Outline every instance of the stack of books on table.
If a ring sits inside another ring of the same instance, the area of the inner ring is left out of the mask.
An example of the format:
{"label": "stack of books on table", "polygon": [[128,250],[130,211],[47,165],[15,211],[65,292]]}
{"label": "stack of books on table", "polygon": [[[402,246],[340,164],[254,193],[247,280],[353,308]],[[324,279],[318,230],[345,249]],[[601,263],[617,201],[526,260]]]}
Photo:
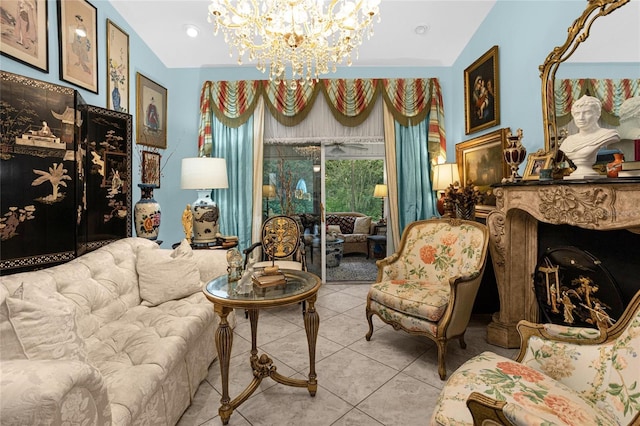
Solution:
{"label": "stack of books on table", "polygon": [[278,272],[273,274],[265,274],[264,272],[260,271],[254,273],[252,277],[253,283],[260,288],[263,288],[282,284],[286,284],[287,281],[285,276],[282,272]]}
{"label": "stack of books on table", "polygon": [[618,177],[640,177],[640,161],[626,161],[622,163],[622,167],[618,174]]}

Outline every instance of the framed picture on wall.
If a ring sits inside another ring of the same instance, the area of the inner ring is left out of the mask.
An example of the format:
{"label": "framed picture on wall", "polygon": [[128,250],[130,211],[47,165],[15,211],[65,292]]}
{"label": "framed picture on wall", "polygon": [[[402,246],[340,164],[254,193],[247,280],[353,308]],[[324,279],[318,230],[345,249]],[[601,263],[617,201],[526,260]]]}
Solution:
{"label": "framed picture on wall", "polygon": [[161,156],[159,153],[150,151],[142,151],[142,170],[141,183],[148,184],[154,184],[158,188],[160,188],[160,184],[161,166]]}
{"label": "framed picture on wall", "polygon": [[464,70],[465,112],[465,133],[470,134],[500,124],[499,81],[498,46],[493,46],[470,66]]}
{"label": "framed picture on wall", "polygon": [[97,52],[98,48],[97,31],[97,9],[86,0],[66,0],[57,2],[58,8],[59,39],[60,53],[60,79],[98,94],[98,81]]}
{"label": "framed picture on wall", "polygon": [[[507,127],[461,143],[456,144],[456,159],[461,181],[467,183],[471,181],[474,186],[478,186],[481,192],[491,192],[491,185],[499,183],[509,175],[509,168],[504,158],[503,152],[507,145]],[[477,210],[480,214],[483,210],[491,210],[496,204],[495,195],[489,194],[482,205],[477,206]]]}
{"label": "framed picture on wall", "polygon": [[10,58],[42,71],[48,73],[48,9],[47,0],[2,0],[2,19],[0,19],[0,28],[1,34],[0,53]]}
{"label": "framed picture on wall", "polygon": [[136,143],[142,145],[149,146],[161,149],[166,149],[167,143],[167,89],[137,72],[137,82],[136,86],[137,90],[136,123]]}
{"label": "framed picture on wall", "polygon": [[107,19],[106,29],[107,39],[107,108],[120,112],[129,112],[129,36],[115,24],[111,20]]}

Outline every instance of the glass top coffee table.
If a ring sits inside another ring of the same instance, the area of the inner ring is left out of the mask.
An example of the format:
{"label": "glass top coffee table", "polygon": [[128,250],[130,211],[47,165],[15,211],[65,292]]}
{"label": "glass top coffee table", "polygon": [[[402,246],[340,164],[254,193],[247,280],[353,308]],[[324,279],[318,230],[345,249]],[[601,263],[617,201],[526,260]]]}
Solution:
{"label": "glass top coffee table", "polygon": [[[265,377],[270,377],[277,382],[290,386],[307,388],[311,396],[315,396],[317,389],[317,379],[315,369],[315,352],[319,323],[319,317],[315,309],[315,300],[322,281],[315,275],[304,271],[283,270],[287,283],[264,288],[260,288],[245,279],[229,283],[226,275],[215,278],[206,285],[203,291],[208,300],[214,304],[214,310],[220,317],[220,322],[215,335],[215,339],[220,365],[222,384],[222,395],[219,413],[223,424],[227,424],[234,409],[249,398]],[[310,365],[308,380],[293,379],[279,374],[272,365],[272,361],[265,353],[258,357],[257,348],[257,329],[259,309],[293,304],[306,300],[306,308],[303,313],[305,329],[307,337]],[[252,344],[250,362],[255,377],[245,390],[232,401],[229,396],[229,367],[233,337],[233,331],[229,326],[227,317],[236,307],[247,310],[251,326]]]}

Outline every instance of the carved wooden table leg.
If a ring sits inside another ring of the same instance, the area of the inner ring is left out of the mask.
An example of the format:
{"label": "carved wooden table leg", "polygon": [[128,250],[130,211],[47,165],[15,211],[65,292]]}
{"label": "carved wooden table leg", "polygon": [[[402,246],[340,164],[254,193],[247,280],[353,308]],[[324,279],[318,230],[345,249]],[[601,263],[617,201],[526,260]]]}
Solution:
{"label": "carved wooden table leg", "polygon": [[229,372],[230,358],[233,339],[233,331],[230,327],[227,318],[228,314],[232,312],[232,308],[225,307],[218,305],[214,305],[214,309],[221,319],[215,334],[215,339],[220,366],[222,386],[222,391],[221,406],[219,409],[219,414],[224,425],[228,424],[233,408],[230,404],[229,389]]}
{"label": "carved wooden table leg", "polygon": [[307,299],[308,306],[304,315],[304,319],[305,329],[307,336],[310,364],[310,368],[307,387],[311,396],[315,396],[317,389],[317,377],[315,368],[316,345],[319,326],[319,317],[315,309],[316,293],[311,298]]}

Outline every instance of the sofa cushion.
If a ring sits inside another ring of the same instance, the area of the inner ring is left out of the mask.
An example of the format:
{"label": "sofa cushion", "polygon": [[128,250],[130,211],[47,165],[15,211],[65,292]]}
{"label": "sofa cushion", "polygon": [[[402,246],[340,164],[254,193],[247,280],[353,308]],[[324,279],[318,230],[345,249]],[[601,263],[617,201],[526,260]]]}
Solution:
{"label": "sofa cushion", "polygon": [[326,217],[326,221],[327,225],[339,225],[342,234],[351,234],[353,233],[356,217],[352,216],[348,216],[334,215],[328,214]]}
{"label": "sofa cushion", "polygon": [[355,220],[353,233],[356,234],[369,234],[371,229],[371,217],[367,216],[363,217],[356,217]]}
{"label": "sofa cushion", "polygon": [[152,249],[141,249],[138,254],[137,267],[139,278],[140,295],[145,305],[154,306],[170,300],[175,300],[188,296],[201,290],[200,273],[188,241],[184,240],[181,244],[172,251]]}
{"label": "sofa cushion", "polygon": [[[584,398],[577,392],[532,368],[490,352],[484,352],[468,361],[452,374],[440,395],[432,419],[432,425],[473,425],[471,414],[466,406],[466,397],[472,392],[478,392],[499,400],[505,401],[512,407],[503,411],[515,423],[517,418],[535,419],[540,424],[612,425],[618,423],[610,414],[596,406],[592,401]],[[521,407],[517,411],[514,406]]]}
{"label": "sofa cushion", "polygon": [[29,359],[50,360],[55,359],[87,361],[85,342],[79,335],[76,320],[76,311],[73,303],[57,293],[45,293],[33,283],[30,285],[23,285],[18,292],[6,299],[9,321],[17,337],[25,356]]}

